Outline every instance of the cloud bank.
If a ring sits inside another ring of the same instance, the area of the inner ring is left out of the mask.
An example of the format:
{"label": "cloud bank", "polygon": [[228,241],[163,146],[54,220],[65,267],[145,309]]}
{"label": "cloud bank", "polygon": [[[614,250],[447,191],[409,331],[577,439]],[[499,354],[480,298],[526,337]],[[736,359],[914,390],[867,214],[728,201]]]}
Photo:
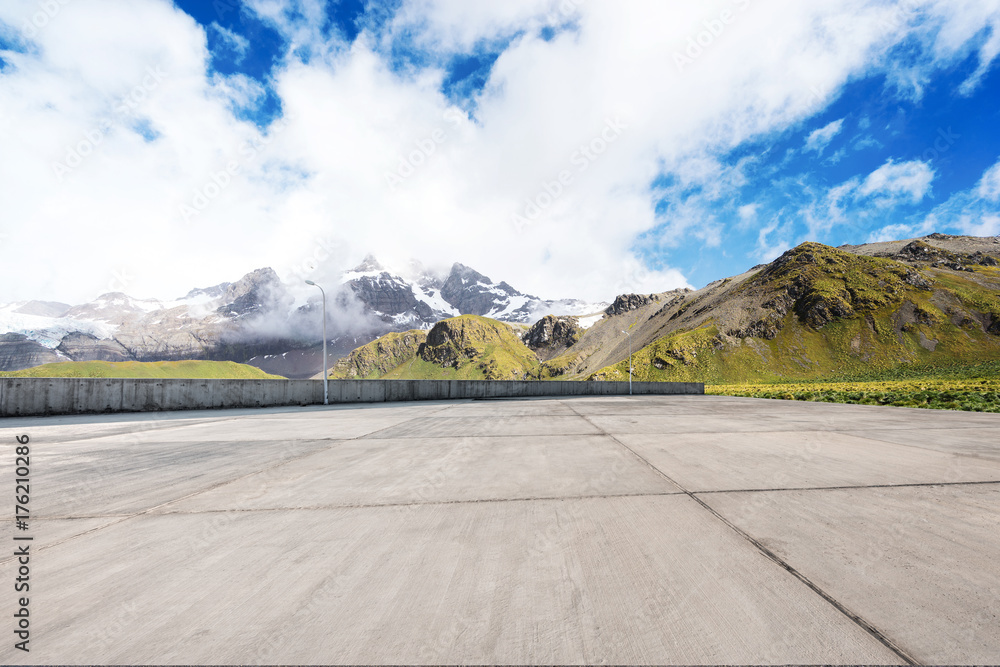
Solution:
{"label": "cloud bank", "polygon": [[[738,257],[777,251],[804,233],[805,214],[761,204],[749,187],[769,163],[762,155],[733,155],[743,147],[786,135],[824,111],[852,80],[877,74],[904,97],[918,96],[936,72],[970,56],[979,64],[962,85],[973,96],[996,56],[997,1],[884,3],[871,0],[721,0],[700,3],[592,0],[524,0],[477,4],[458,0],[411,0],[361,23],[355,38],[324,29],[324,3],[256,0],[247,8],[286,39],[285,55],[265,80],[214,70],[208,33],[237,61],[254,46],[222,25],[202,24],[165,0],[122,3],[115,0],[9,0],[0,7],[0,121],[3,301],[36,298],[82,301],[113,288],[141,296],[175,297],[192,287],[233,280],[256,267],[273,266],[285,279],[326,281],[370,252],[391,263],[414,257],[437,269],[458,261],[543,298],[607,299],[626,291],[659,291],[689,284],[699,249],[722,249],[735,229],[760,242]],[[930,196],[933,166],[903,156],[858,174],[853,190],[887,205],[919,202]],[[493,53],[482,85],[456,97],[446,91],[452,59]],[[840,119],[809,131],[802,153],[820,153],[847,130]],[[828,221],[848,194],[830,199],[818,193],[810,211]],[[269,93],[280,101],[280,115],[264,124],[254,114]],[[997,175],[984,175],[980,195],[997,200]]]}

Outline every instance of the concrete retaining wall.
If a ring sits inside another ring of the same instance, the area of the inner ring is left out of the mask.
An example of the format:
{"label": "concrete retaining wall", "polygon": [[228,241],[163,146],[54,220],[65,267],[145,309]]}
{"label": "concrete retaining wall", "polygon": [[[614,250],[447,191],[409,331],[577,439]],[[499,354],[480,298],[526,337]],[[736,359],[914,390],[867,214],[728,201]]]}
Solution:
{"label": "concrete retaining wall", "polygon": [[[1,378],[0,383],[0,416],[18,416],[222,408],[235,408],[323,404],[323,382],[319,380],[220,380],[61,378]],[[329,382],[329,400],[331,404],[342,403],[482,398],[594,395],[628,395],[628,382],[413,380],[339,380]],[[636,383],[632,386],[633,394],[704,394],[704,385],[700,383]]]}

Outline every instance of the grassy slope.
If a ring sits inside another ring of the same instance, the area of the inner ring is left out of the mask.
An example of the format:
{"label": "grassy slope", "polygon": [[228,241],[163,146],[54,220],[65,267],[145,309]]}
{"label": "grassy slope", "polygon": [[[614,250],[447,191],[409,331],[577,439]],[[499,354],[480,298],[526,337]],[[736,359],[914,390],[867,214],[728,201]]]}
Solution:
{"label": "grassy slope", "polygon": [[428,335],[426,343],[419,354],[405,360],[382,377],[389,379],[521,379],[538,375],[539,359],[520,339],[511,327],[501,322],[480,316],[465,315],[438,322]]}
{"label": "grassy slope", "polygon": [[285,379],[279,376],[268,374],[255,367],[230,361],[191,361],[138,362],[134,361],[122,362],[91,361],[85,362],[63,362],[46,364],[19,371],[5,372],[0,373],[0,377],[20,377],[137,378],[188,379]]}
{"label": "grassy slope", "polygon": [[[780,326],[774,339],[724,337],[712,321],[692,330],[676,332],[658,339],[634,354],[634,379],[652,381],[702,381],[710,383],[784,382],[866,373],[876,377],[906,367],[951,366],[977,360],[1000,359],[1000,337],[984,332],[975,317],[1000,318],[1000,301],[995,290],[976,281],[996,276],[995,270],[985,269],[976,277],[931,269],[923,272],[933,283],[933,290],[920,289],[904,281],[908,267],[888,259],[856,256],[812,243],[802,250],[811,253],[816,261],[795,263],[766,272],[740,290],[758,290],[764,299],[785,293],[794,285],[800,296],[779,320]],[[594,373],[594,379],[627,379],[627,359]],[[904,304],[912,305],[918,321],[904,324],[899,314]],[[809,324],[833,310],[846,313],[816,327]],[[921,344],[922,339],[938,341],[932,351]],[[954,315],[945,312],[939,305],[945,305]]]}
{"label": "grassy slope", "polygon": [[330,379],[376,379],[384,377],[386,373],[415,357],[420,345],[426,341],[427,331],[412,330],[405,332],[395,332],[386,334],[375,340],[352,351],[350,355],[341,359],[332,367],[329,375]]}

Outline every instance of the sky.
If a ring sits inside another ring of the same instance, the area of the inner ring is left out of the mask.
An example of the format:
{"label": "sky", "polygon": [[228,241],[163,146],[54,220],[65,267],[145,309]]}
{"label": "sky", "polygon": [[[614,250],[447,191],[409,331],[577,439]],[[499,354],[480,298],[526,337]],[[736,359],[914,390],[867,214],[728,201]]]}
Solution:
{"label": "sky", "polygon": [[391,267],[416,259],[437,272],[458,261],[541,298],[613,299],[616,294],[696,287],[745,270],[807,240],[836,245],[922,236],[932,232],[989,236],[1000,232],[1000,0],[723,0],[692,2],[665,0],[177,0],[3,0],[0,17],[0,303],[38,298],[78,304],[110,291],[167,299],[268,266],[294,286],[307,279],[330,285],[370,252]]}

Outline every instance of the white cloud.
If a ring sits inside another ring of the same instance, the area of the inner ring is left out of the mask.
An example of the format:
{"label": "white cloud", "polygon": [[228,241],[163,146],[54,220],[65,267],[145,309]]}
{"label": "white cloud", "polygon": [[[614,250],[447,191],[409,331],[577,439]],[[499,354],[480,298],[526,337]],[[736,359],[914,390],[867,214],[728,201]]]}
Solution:
{"label": "white cloud", "polygon": [[861,196],[877,196],[880,201],[890,205],[907,199],[913,203],[917,203],[925,197],[935,176],[935,172],[928,162],[917,160],[897,163],[890,159],[867,177],[857,190]]}
{"label": "white cloud", "polygon": [[[755,249],[751,255],[761,262],[768,262],[772,261],[791,248],[791,246],[784,237],[784,230],[780,228],[778,220],[772,220],[771,222],[759,230],[757,242]],[[777,233],[778,238],[774,240],[769,240],[769,237]]]}
{"label": "white cloud", "polygon": [[844,120],[843,118],[832,122],[821,128],[814,131],[807,137],[804,148],[805,151],[813,151],[821,155],[824,149],[841,130]]}
{"label": "white cloud", "polygon": [[[35,33],[29,53],[10,55],[0,81],[0,200],[5,202],[1,301],[40,298],[83,301],[117,284],[123,268],[131,277],[124,289],[138,296],[174,296],[193,286],[217,283],[269,264],[288,276],[312,257],[335,254],[347,263],[371,251],[391,259],[411,256],[442,266],[457,260],[542,297],[609,298],[624,269],[635,265],[635,237],[665,224],[665,244],[721,244],[726,229],[701,213],[743,186],[742,168],[721,165],[717,156],[751,139],[759,140],[798,124],[825,107],[851,78],[878,70],[891,47],[915,35],[926,42],[930,68],[949,61],[977,34],[972,27],[995,2],[920,2],[922,15],[939,29],[925,34],[911,20],[888,25],[896,10],[877,0],[775,0],[742,6],[727,0],[699,3],[527,0],[476,4],[462,0],[404,1],[388,35],[364,31],[352,46],[320,34],[325,4],[319,0],[253,0],[247,5],[312,56],[274,72],[274,85],[286,118],[263,133],[234,117],[234,109],[251,106],[263,91],[252,80],[210,76],[205,29],[166,1],[75,0]],[[426,49],[461,50],[514,38],[495,63],[471,120],[439,92],[444,73],[431,68],[395,74],[386,62],[386,41],[405,32]],[[674,220],[658,217],[649,185],[665,172],[703,193]],[[918,171],[868,176],[872,196],[912,199],[927,193]],[[674,58],[726,9],[736,17],[680,72]],[[571,178],[537,218],[518,228],[512,217],[553,189],[565,171]],[[38,9],[35,0],[4,0],[0,20],[19,27]],[[684,284],[684,277],[670,267],[643,275],[643,284],[665,289]],[[90,152],[61,181],[52,169],[82,146]],[[537,29],[571,23],[574,27],[545,42]],[[401,169],[410,174],[390,188],[385,176]],[[181,208],[206,204],[186,221]],[[165,74],[148,87],[149,68]],[[609,141],[608,122],[620,128]]]}
{"label": "white cloud", "polygon": [[[850,225],[856,228],[884,213],[884,211],[904,203],[919,203],[928,193],[935,174],[929,163],[918,161],[896,163],[891,159],[864,178],[858,176],[820,192],[813,192],[809,187],[799,188],[808,197],[808,203],[798,211],[808,231],[808,240],[816,240],[822,238],[836,226]],[[882,232],[874,231],[871,238],[878,236]]]}
{"label": "white cloud", "polygon": [[986,170],[974,188],[954,194],[946,202],[935,208],[930,217],[945,222],[948,227],[963,234],[978,236],[988,236],[1000,234],[1000,159]]}
{"label": "white cloud", "polygon": [[983,174],[977,186],[979,196],[992,202],[997,202],[1000,198],[1000,160]]}
{"label": "white cloud", "polygon": [[955,193],[945,202],[937,206],[921,220],[886,226],[871,233],[869,240],[886,240],[922,236],[934,231],[943,232],[957,232],[961,234],[976,236],[988,236],[1000,234],[1000,170],[1000,159],[999,161],[987,169],[975,187]]}
{"label": "white cloud", "polygon": [[222,26],[215,21],[210,26],[211,30],[218,34],[226,48],[234,54],[236,62],[241,62],[244,58],[251,44],[248,39]]}
{"label": "white cloud", "polygon": [[968,96],[975,92],[984,77],[988,72],[997,56],[1000,55],[1000,21],[994,16],[992,21],[988,23],[989,34],[980,47],[978,55],[978,66],[958,88],[961,95]]}
{"label": "white cloud", "polygon": [[506,0],[502,2],[470,2],[466,0],[411,0],[403,3],[393,22],[393,34],[415,33],[422,46],[448,50],[470,50],[481,42],[492,43],[499,39],[508,38],[521,31],[532,32],[546,25],[559,26],[578,18],[582,6],[590,0]]}

